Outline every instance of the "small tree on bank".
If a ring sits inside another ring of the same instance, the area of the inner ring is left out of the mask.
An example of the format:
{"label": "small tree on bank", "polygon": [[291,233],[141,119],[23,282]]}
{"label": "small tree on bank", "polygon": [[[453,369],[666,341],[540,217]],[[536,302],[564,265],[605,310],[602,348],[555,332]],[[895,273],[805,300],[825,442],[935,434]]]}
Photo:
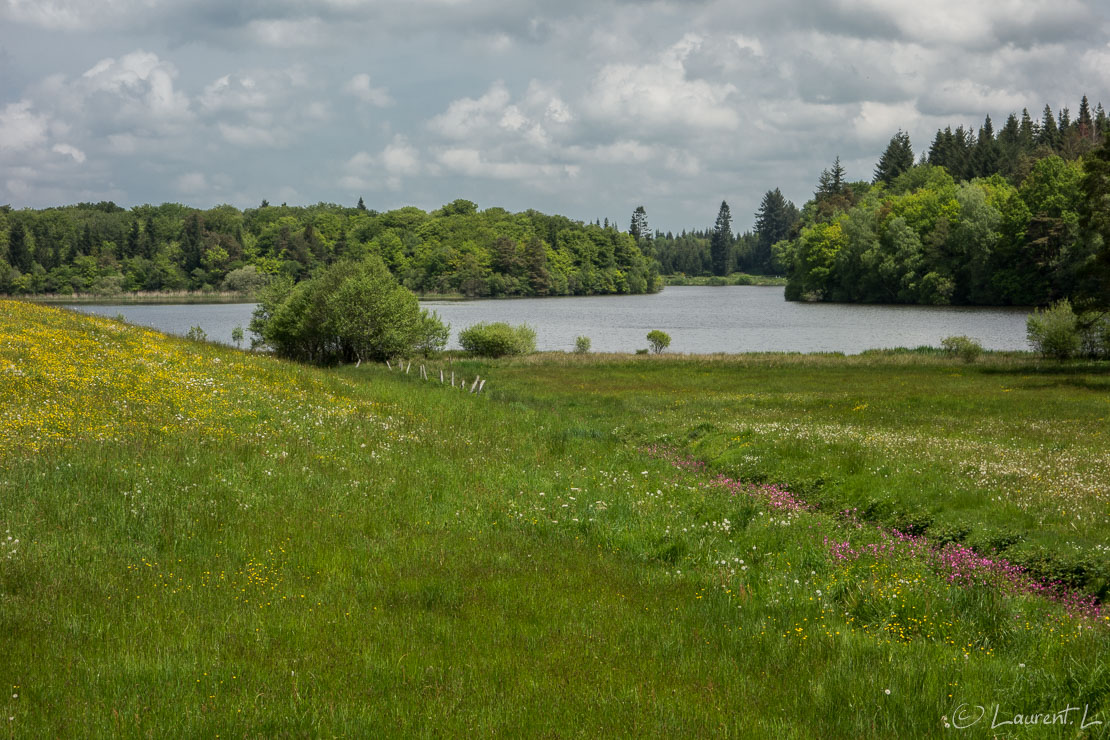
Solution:
{"label": "small tree on bank", "polygon": [[656,354],[662,353],[668,347],[671,342],[670,336],[666,333],[660,330],[652,330],[646,337],[651,347],[652,351]]}
{"label": "small tree on bank", "polygon": [[398,284],[378,257],[373,257],[361,262],[339,262],[325,269],[314,278],[292,285],[287,280],[275,283],[263,292],[249,329],[279,356],[320,364],[370,360],[382,361],[416,352],[441,350],[446,344],[448,330],[436,316],[420,309],[415,295]]}

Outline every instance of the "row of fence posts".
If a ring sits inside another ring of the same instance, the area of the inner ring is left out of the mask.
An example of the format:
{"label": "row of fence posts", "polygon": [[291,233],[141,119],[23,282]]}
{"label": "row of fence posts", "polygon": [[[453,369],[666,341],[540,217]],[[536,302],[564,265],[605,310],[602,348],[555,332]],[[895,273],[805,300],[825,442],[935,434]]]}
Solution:
{"label": "row of fence posts", "polygon": [[[486,381],[476,375],[468,387],[465,378],[460,376],[456,386],[456,376],[454,370],[450,372],[449,378],[445,374],[444,369],[439,369],[439,383],[453,386],[477,395],[483,391]],[[397,370],[402,370],[407,375],[411,370],[413,362],[409,361],[406,365],[403,361],[396,366]],[[420,363],[418,370],[421,379],[426,381],[430,380],[426,367]],[[391,371],[395,369],[390,362],[386,360],[387,369]]]}

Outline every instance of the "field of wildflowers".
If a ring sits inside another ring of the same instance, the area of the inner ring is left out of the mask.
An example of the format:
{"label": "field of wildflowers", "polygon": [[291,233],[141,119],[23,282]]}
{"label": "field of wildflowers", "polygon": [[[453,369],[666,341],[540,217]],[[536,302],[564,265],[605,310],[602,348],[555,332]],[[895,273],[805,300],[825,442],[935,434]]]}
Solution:
{"label": "field of wildflowers", "polygon": [[[1082,461],[1099,459],[1106,376],[1084,370],[1057,378],[1006,358],[977,371],[928,359],[913,363],[875,358],[683,359],[553,355],[510,361],[445,360],[463,375],[489,377],[492,390],[478,397],[372,366],[322,371],[43,307],[0,302],[0,710],[9,736],[296,736],[615,735],[767,737],[1107,736],[1110,719],[1110,622],[1087,582],[1047,581],[1009,556],[1033,545],[1064,548],[1092,563],[1107,556],[1106,528],[1053,511],[1080,505],[1080,516],[1097,516],[1101,482]],[[1024,537],[992,554],[975,545],[982,532]],[[878,490],[905,508],[869,506],[865,497]],[[1032,715],[1055,717],[1056,724],[1027,724]],[[957,538],[934,521],[970,530]]]}

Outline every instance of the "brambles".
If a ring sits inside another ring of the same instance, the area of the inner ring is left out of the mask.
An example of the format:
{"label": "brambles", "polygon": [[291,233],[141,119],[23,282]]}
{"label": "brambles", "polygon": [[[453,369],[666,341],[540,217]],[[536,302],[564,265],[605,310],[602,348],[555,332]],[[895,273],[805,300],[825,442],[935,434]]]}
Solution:
{"label": "brambles", "polygon": [[660,330],[652,330],[647,335],[647,339],[651,347],[651,350],[656,354],[662,353],[671,343],[671,339],[668,334]]}
{"label": "brambles", "polygon": [[976,341],[966,336],[952,336],[944,338],[941,343],[942,348],[949,356],[956,357],[967,363],[973,363],[980,357],[983,351],[983,347]]}
{"label": "brambles", "polygon": [[536,351],[536,331],[525,323],[515,327],[503,322],[481,323],[472,325],[459,333],[459,342],[464,350],[481,357],[494,357],[526,355]]}

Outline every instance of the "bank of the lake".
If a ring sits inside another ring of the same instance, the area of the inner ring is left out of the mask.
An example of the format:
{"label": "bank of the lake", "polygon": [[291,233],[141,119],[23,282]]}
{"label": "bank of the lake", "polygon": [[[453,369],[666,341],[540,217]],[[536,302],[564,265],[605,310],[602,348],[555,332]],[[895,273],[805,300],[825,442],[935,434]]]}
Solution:
{"label": "bank of the lake", "polygon": [[[878,348],[937,346],[947,336],[968,335],[990,350],[1014,351],[1027,349],[1025,322],[1029,309],[792,303],[783,300],[783,287],[734,286],[672,287],[653,295],[640,295],[470,300],[425,300],[420,305],[436,312],[452,327],[451,348],[458,348],[457,332],[477,322],[505,321],[512,324],[527,323],[536,329],[539,350],[572,351],[577,336],[589,336],[594,351],[631,353],[647,346],[646,333],[656,328],[672,335],[671,352],[697,354],[759,352],[836,352],[851,354]],[[249,326],[253,304],[217,306],[152,306],[120,305],[72,305],[79,310],[108,316],[123,315],[127,321],[183,336],[192,326],[200,326],[211,339],[230,344],[232,329]]]}
{"label": "bank of the lake", "polygon": [[102,305],[106,306],[135,305],[234,304],[253,303],[256,299],[252,294],[240,292],[168,291],[139,291],[108,295],[87,293],[53,294],[49,293],[20,296],[0,296],[0,299],[19,300],[50,305]]}

